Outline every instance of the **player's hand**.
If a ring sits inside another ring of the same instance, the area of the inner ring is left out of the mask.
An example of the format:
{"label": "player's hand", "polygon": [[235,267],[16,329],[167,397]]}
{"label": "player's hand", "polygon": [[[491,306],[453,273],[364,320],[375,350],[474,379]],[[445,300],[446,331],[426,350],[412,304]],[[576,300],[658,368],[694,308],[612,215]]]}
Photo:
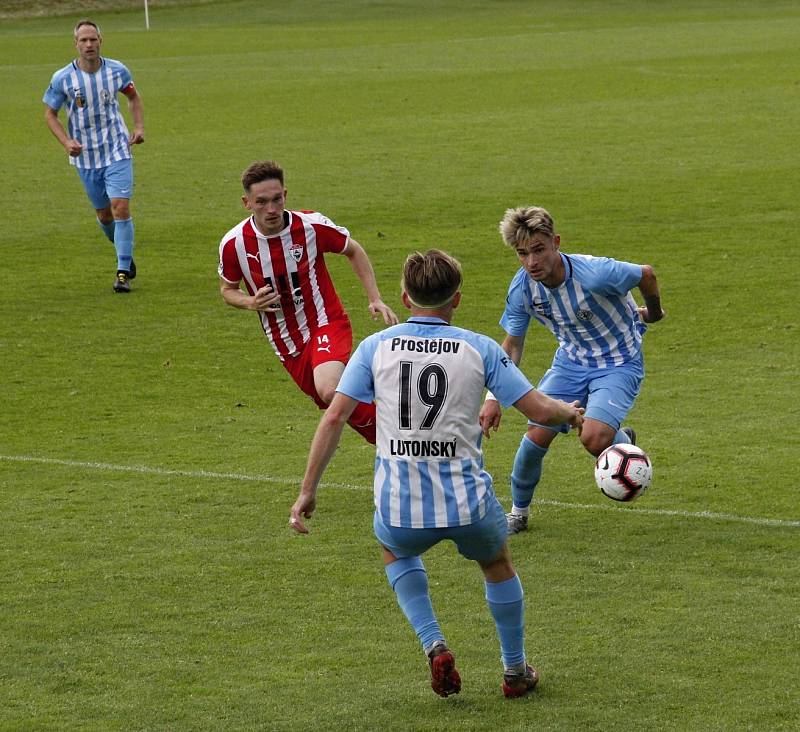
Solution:
{"label": "player's hand", "polygon": [[377,300],[369,303],[369,309],[372,316],[373,320],[377,319],[379,315],[383,317],[384,323],[387,325],[395,325],[400,321],[391,308],[380,300]]}
{"label": "player's hand", "polygon": [[585,409],[581,407],[579,401],[573,401],[572,403],[566,404],[569,412],[569,416],[566,422],[577,431],[577,433],[580,437],[584,420]]}
{"label": "player's hand", "polygon": [[76,157],[80,155],[83,149],[82,144],[78,141],[74,139],[69,139],[65,147],[68,153],[72,157]]}
{"label": "player's hand", "polygon": [[145,139],[143,129],[134,129],[134,131],[130,134],[129,141],[131,145],[144,143]]}
{"label": "player's hand", "polygon": [[269,285],[266,285],[257,291],[253,297],[253,310],[263,311],[267,311],[279,309],[280,305],[280,294]]}
{"label": "player's hand", "polygon": [[502,411],[498,402],[493,399],[487,399],[484,403],[479,414],[479,423],[485,437],[490,439],[490,429],[496,432],[498,430],[502,416]]}
{"label": "player's hand", "polygon": [[654,323],[659,321],[666,317],[666,312],[662,309],[660,310],[660,314],[656,317],[651,316],[649,309],[645,306],[641,306],[643,307],[638,307],[639,314],[643,322],[648,323]]}
{"label": "player's hand", "polygon": [[298,533],[304,534],[308,534],[309,530],[304,523],[303,518],[310,519],[316,507],[316,497],[301,492],[291,509],[289,522],[289,526]]}

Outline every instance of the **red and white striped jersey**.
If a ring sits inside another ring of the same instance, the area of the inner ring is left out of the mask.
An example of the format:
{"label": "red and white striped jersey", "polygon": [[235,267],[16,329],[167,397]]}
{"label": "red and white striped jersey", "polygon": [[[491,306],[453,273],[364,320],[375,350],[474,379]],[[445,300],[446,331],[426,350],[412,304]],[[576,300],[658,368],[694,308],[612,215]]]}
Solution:
{"label": "red and white striped jersey", "polygon": [[218,273],[227,283],[238,284],[243,280],[250,295],[267,284],[281,294],[280,309],[258,312],[264,332],[281,360],[300,351],[315,329],[346,315],[335,289],[324,261],[324,252],[344,253],[350,233],[318,212],[300,211],[287,211],[289,224],[278,234],[265,236],[256,227],[252,217],[245,219],[227,233],[220,242]]}

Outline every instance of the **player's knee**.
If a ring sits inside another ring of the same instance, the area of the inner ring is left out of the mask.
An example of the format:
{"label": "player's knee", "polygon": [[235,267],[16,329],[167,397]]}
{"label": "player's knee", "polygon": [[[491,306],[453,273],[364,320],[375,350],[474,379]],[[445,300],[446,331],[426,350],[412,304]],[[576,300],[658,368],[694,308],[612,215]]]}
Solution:
{"label": "player's knee", "polygon": [[512,577],[516,574],[507,544],[504,544],[498,554],[488,560],[484,560],[478,562],[482,569],[487,580],[493,582],[497,582],[504,581]]}
{"label": "player's knee", "polygon": [[336,392],[335,386],[329,385],[320,385],[315,388],[317,388],[317,392],[321,400],[325,402],[325,404],[330,404],[334,397]]}
{"label": "player's knee", "polygon": [[128,199],[113,199],[111,202],[111,208],[114,220],[124,220],[130,218],[130,208]]}
{"label": "player's knee", "polygon": [[613,438],[613,433],[610,437],[604,432],[584,429],[580,438],[582,443],[587,451],[592,455],[597,456],[610,445]]}

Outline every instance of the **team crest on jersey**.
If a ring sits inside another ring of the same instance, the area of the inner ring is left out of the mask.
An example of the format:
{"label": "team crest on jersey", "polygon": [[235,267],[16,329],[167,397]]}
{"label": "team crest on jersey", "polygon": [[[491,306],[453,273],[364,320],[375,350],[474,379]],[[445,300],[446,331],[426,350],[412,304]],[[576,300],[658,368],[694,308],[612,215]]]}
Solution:
{"label": "team crest on jersey", "polygon": [[583,309],[579,309],[576,314],[579,319],[585,321],[591,320],[594,314],[589,310]]}
{"label": "team crest on jersey", "polygon": [[293,259],[294,259],[298,264],[302,258],[303,254],[303,249],[302,245],[294,245],[289,251]]}
{"label": "team crest on jersey", "polygon": [[102,104],[107,105],[111,102],[111,95],[109,91],[104,89],[99,92],[99,97]]}
{"label": "team crest on jersey", "polygon": [[84,108],[86,105],[86,101],[79,89],[75,89],[75,103],[78,108]]}

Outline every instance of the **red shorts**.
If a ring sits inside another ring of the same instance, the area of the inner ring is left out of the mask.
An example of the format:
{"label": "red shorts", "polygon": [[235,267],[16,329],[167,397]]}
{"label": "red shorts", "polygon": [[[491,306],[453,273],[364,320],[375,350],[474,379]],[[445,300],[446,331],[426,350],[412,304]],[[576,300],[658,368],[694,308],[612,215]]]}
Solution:
{"label": "red shorts", "polygon": [[313,332],[310,339],[298,354],[285,357],[283,364],[295,382],[305,394],[311,397],[320,408],[324,409],[328,406],[318,395],[315,387],[313,371],[318,365],[332,361],[338,361],[346,364],[351,354],[353,336],[350,321],[346,318],[340,318],[324,326],[320,327]]}

